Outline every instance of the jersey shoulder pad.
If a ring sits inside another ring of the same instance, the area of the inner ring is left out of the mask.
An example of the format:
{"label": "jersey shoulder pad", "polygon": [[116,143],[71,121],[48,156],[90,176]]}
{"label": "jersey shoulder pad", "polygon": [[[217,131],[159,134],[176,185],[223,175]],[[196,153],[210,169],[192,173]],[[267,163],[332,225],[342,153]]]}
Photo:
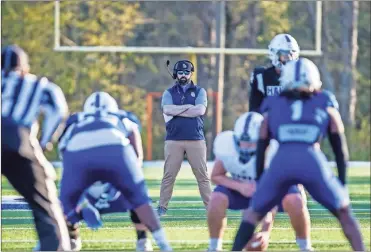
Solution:
{"label": "jersey shoulder pad", "polygon": [[78,112],[71,114],[68,118],[66,122],[66,128],[70,126],[75,123],[79,122],[79,118],[80,118],[82,114],[81,112]]}
{"label": "jersey shoulder pad", "polygon": [[267,68],[263,66],[259,66],[259,67],[254,68],[254,74],[264,73],[264,72]]}
{"label": "jersey shoulder pad", "polygon": [[234,135],[234,131],[225,131],[220,133],[216,136],[216,137],[213,144],[213,152],[216,158],[220,159],[225,156],[237,155],[238,154],[235,147]]}
{"label": "jersey shoulder pad", "polygon": [[127,117],[128,117],[128,115],[127,111],[123,110],[120,110],[116,112],[115,115],[121,119],[121,120]]}
{"label": "jersey shoulder pad", "polygon": [[254,68],[254,69],[250,76],[250,84],[253,84],[255,81],[257,77],[255,77],[259,74],[263,74],[266,69],[265,67],[261,66],[259,67]]}
{"label": "jersey shoulder pad", "polygon": [[327,90],[322,90],[322,94],[327,98],[327,106],[330,107],[334,107],[335,109],[339,109],[339,105],[337,100],[335,96],[331,91]]}
{"label": "jersey shoulder pad", "polygon": [[139,119],[135,114],[131,112],[127,112],[127,118],[138,125],[140,128],[141,123],[140,125],[140,121]]}

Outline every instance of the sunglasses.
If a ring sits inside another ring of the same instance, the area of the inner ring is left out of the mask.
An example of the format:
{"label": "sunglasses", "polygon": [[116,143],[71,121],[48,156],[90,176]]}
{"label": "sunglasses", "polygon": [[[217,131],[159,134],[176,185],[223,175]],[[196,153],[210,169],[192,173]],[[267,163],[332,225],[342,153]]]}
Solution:
{"label": "sunglasses", "polygon": [[191,71],[186,70],[184,71],[177,71],[177,74],[180,75],[189,75]]}

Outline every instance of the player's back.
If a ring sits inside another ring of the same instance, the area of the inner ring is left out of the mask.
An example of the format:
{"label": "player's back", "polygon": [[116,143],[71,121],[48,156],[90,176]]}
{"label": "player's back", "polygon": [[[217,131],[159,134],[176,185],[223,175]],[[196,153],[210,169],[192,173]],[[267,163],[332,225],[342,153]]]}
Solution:
{"label": "player's back", "polygon": [[327,110],[328,107],[333,107],[335,106],[334,102],[328,93],[321,91],[310,94],[292,91],[288,92],[283,92],[280,96],[268,98],[261,108],[263,112],[268,112],[268,118],[269,130],[272,137],[280,143],[280,147],[293,146],[296,148],[301,146],[305,147],[312,146],[326,136],[329,123],[329,116]]}
{"label": "player's back", "polygon": [[34,133],[31,127],[37,125],[40,112],[45,116],[42,122],[42,130],[40,140],[41,147],[45,148],[48,143],[52,141],[52,137],[55,133],[61,121],[67,116],[68,108],[63,92],[58,86],[44,77],[39,78],[32,74],[27,73],[23,74],[17,71],[6,72],[2,71],[2,105],[1,112],[3,128],[2,127],[3,136],[5,136],[3,143],[11,149],[16,150],[20,147],[19,130],[26,133],[22,136],[36,138],[37,130]]}
{"label": "player's back", "polygon": [[133,122],[117,114],[104,112],[97,112],[93,114],[80,112],[72,115],[70,117],[67,121],[67,129],[61,138],[60,141],[59,147],[62,152],[65,149],[71,151],[78,151],[97,147],[117,145],[125,146],[129,144],[128,135],[132,133]]}

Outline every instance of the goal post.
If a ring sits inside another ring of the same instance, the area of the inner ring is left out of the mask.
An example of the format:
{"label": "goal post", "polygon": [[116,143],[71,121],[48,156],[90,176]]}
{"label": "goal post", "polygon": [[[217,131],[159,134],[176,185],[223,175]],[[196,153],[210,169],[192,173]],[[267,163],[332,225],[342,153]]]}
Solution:
{"label": "goal post", "polygon": [[[227,8],[226,4],[230,2],[234,2],[234,0],[122,0],[122,2],[178,2],[209,2],[215,4],[215,17],[216,27],[215,31],[217,44],[215,47],[198,47],[184,46],[180,47],[174,46],[142,46],[110,45],[106,46],[100,45],[95,46],[77,45],[70,46],[61,44],[61,11],[60,0],[56,0],[54,8],[54,50],[58,52],[74,52],[87,53],[91,52],[100,53],[125,53],[146,54],[169,55],[188,55],[194,63],[197,70],[197,59],[197,55],[215,55],[219,56],[217,60],[217,86],[215,94],[217,94],[216,100],[217,100],[215,115],[216,133],[222,131],[222,118],[224,106],[223,102],[225,79],[224,73],[225,61],[226,56],[235,55],[268,55],[268,49],[254,48],[230,48],[226,47],[226,24]],[[300,51],[301,56],[315,57],[322,56],[321,43],[322,45],[322,1],[315,1],[315,21],[313,25],[314,31],[313,49]],[[152,107],[146,109],[153,109],[153,100],[156,95],[151,92],[147,98],[147,105]],[[147,140],[152,141],[152,133],[150,133]],[[194,79],[197,83],[197,71],[194,74]]]}
{"label": "goal post", "polygon": [[[86,46],[82,45],[74,46],[65,46],[60,44],[61,39],[60,14],[60,1],[56,0],[55,2],[54,23],[54,50],[61,52],[113,52],[132,53],[155,54],[209,54],[216,55],[214,54],[237,55],[268,55],[268,49],[246,48],[226,48],[222,46],[220,47],[169,47],[147,46]],[[321,56],[322,54],[321,46],[322,32],[322,1],[316,1],[316,13],[315,36],[315,46],[314,50],[301,50],[301,56]],[[229,1],[227,0],[201,0],[208,2],[217,2],[224,3]],[[122,2],[142,2],[151,1],[151,0],[125,0]],[[196,2],[193,0],[180,0],[183,2]],[[179,2],[179,0],[166,0],[170,2]],[[226,18],[221,15],[221,19]],[[220,25],[219,29],[224,29]],[[220,12],[223,12],[222,7]]]}

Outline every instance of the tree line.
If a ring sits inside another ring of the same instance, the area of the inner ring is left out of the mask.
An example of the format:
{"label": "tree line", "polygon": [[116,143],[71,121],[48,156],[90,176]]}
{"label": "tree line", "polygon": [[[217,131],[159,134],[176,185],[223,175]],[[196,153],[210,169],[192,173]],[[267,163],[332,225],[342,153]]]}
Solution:
{"label": "tree line", "polygon": [[[59,52],[53,51],[54,41],[54,2],[16,2],[2,2],[2,47],[15,42],[29,52],[31,69],[35,74],[44,75],[62,87],[72,112],[82,110],[82,103],[89,93],[98,90],[110,92],[119,102],[121,107],[136,113],[142,121],[145,129],[147,120],[145,99],[147,92],[163,92],[172,82],[163,65],[168,57],[174,62],[190,55],[160,55],[156,54]],[[60,15],[61,45],[167,46],[218,47],[218,2],[152,2],[62,1]],[[322,57],[312,57],[320,69],[324,88],[334,92],[338,99],[342,117],[346,124],[352,160],[369,160],[370,138],[370,40],[370,2],[347,1],[332,2],[324,1],[322,17]],[[237,48],[266,48],[273,36],[278,33],[287,32],[297,38],[300,47],[305,50],[314,49],[316,12],[314,1],[302,2],[241,1],[226,3],[226,47]],[[226,56],[224,75],[225,80],[223,120],[223,129],[231,129],[237,116],[248,109],[249,76],[254,67],[268,64],[266,56]],[[216,55],[197,55],[197,83],[207,89],[217,91],[218,61]],[[164,122],[157,102],[153,113],[154,159],[163,159]],[[213,138],[213,110],[211,101],[206,122],[206,129],[209,145]],[[142,133],[146,141],[146,131]]]}

